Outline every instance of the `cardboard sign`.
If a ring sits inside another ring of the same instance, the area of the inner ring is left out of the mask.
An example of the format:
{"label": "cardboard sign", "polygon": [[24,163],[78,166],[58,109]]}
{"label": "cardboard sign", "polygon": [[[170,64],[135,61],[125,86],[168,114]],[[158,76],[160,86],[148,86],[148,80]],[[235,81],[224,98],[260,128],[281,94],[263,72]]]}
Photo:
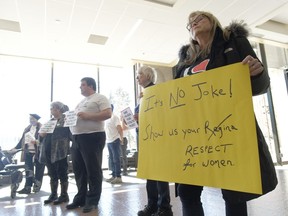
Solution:
{"label": "cardboard sign", "polygon": [[156,85],[145,89],[140,107],[139,136],[139,163],[137,175],[141,178],[197,185],[207,186],[261,194],[262,190],[255,122],[253,109],[250,77],[248,65],[235,64],[211,70],[194,75]]}

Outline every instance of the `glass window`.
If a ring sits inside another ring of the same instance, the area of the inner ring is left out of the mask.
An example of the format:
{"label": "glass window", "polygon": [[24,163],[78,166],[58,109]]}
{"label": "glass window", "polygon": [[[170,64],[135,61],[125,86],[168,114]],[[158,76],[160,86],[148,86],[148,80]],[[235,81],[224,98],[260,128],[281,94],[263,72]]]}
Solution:
{"label": "glass window", "polygon": [[84,77],[90,77],[94,78],[97,84],[97,66],[93,65],[78,64],[74,63],[60,62],[54,62],[53,85],[53,101],[59,101],[67,105],[70,110],[74,110],[77,104],[84,98],[80,91],[81,79]]}
{"label": "glass window", "polygon": [[[108,67],[62,62],[55,62],[53,68],[53,101],[60,101],[68,105],[72,111],[83,98],[80,91],[80,82],[83,77],[91,77],[95,79],[97,84],[97,92],[99,88],[99,93],[104,95],[113,103],[115,108],[114,111],[120,117],[120,111],[129,106],[134,111],[134,80],[132,68],[128,69],[113,67]],[[129,137],[128,147],[135,148],[135,130],[131,131]],[[103,158],[103,168],[108,168],[108,151],[105,147]],[[99,70],[99,80],[98,82],[98,72]]]}
{"label": "glass window", "polygon": [[[134,82],[133,68],[121,68],[103,67],[99,67],[100,74],[99,76],[100,80],[99,84],[100,89],[100,93],[106,96],[114,106],[114,113],[120,117],[121,111],[129,106],[134,113]],[[136,136],[135,129],[131,129],[133,130],[129,130],[128,139],[127,150],[136,149]],[[108,166],[108,161],[107,161],[109,153],[106,147],[103,154],[103,168]]]}
{"label": "glass window", "polygon": [[278,134],[280,149],[280,157],[282,157],[282,162],[287,162],[288,160],[288,134],[286,130],[287,130],[287,113],[286,115],[288,108],[288,99],[284,73],[283,69],[279,68],[269,68],[269,72],[271,83],[271,91],[272,95],[275,114],[276,124]]}
{"label": "glass window", "polygon": [[[114,113],[120,117],[121,110],[126,109],[124,108],[130,107],[133,113],[135,105],[134,96],[134,86],[135,80],[134,82],[133,68],[120,68],[104,67],[100,67],[100,93],[108,97],[110,101],[114,106]],[[135,136],[135,130],[130,130],[128,148],[136,149]]]}
{"label": "glass window", "polygon": [[256,114],[262,116],[259,123],[269,146],[270,151],[274,162],[276,162],[276,155],[279,154],[278,156],[282,158],[282,162],[288,162],[288,135],[286,132],[286,127],[287,117],[286,113],[288,108],[288,101],[286,84],[285,82],[284,69],[287,64],[288,59],[286,57],[285,49],[278,47],[266,44],[264,45],[266,57],[270,79],[270,85],[272,98],[275,117],[277,133],[278,137],[279,145],[279,151],[281,152],[276,152],[275,145],[275,138],[272,129],[269,106],[268,104],[267,97],[261,99],[262,101]]}
{"label": "glass window", "polygon": [[29,113],[35,113],[43,117],[38,121],[43,122],[49,119],[50,111],[50,84],[51,64],[49,61],[14,57],[0,56],[0,77],[1,75],[0,84],[1,100],[2,102],[0,110],[1,111],[0,138],[0,146],[4,149],[10,149],[15,147],[21,137],[24,130],[29,124]]}

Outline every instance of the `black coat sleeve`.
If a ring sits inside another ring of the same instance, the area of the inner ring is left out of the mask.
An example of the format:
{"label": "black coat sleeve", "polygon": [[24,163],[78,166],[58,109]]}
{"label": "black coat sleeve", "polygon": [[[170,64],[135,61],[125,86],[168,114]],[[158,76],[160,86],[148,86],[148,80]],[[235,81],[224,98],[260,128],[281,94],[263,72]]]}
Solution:
{"label": "black coat sleeve", "polygon": [[[267,68],[264,67],[264,69],[262,73],[256,76],[251,77],[252,95],[254,96],[262,94],[267,92],[268,87],[269,89],[270,83],[270,79],[268,73]],[[250,43],[247,38],[243,37],[239,37],[235,39],[235,42],[239,53],[242,59],[243,60],[246,56],[250,55],[255,58],[256,58],[261,62],[256,55]]]}

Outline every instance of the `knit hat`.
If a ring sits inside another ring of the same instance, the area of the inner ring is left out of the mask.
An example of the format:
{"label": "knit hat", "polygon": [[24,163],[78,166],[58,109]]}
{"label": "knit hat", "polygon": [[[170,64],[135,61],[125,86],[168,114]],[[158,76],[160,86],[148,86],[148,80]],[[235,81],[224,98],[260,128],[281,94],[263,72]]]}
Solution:
{"label": "knit hat", "polygon": [[35,114],[30,114],[30,116],[31,116],[37,120],[39,120],[41,117],[39,115]]}

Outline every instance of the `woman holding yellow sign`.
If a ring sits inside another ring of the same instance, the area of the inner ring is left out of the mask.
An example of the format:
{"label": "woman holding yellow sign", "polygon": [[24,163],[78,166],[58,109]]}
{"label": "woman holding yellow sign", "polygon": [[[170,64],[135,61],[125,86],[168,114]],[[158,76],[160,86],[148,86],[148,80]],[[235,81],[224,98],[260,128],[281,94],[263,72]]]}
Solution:
{"label": "woman holding yellow sign", "polygon": [[[265,93],[270,85],[270,80],[267,72],[257,57],[252,47],[247,39],[248,31],[243,23],[232,22],[228,27],[222,28],[220,23],[216,17],[210,13],[202,11],[195,11],[190,14],[188,18],[188,23],[186,27],[190,35],[190,44],[182,47],[179,53],[180,60],[177,66],[177,71],[176,78],[192,75],[208,70],[235,63],[240,62],[249,66],[251,80],[252,92],[253,96]],[[275,189],[277,182],[276,172],[264,137],[256,120],[256,127],[260,165],[263,195]],[[203,216],[204,212],[201,201],[201,194],[204,186],[189,185],[185,184],[178,184],[177,191],[182,203],[183,216]],[[234,191],[222,189],[223,199],[225,200],[226,216],[244,216],[248,215],[246,202],[262,195]]]}

